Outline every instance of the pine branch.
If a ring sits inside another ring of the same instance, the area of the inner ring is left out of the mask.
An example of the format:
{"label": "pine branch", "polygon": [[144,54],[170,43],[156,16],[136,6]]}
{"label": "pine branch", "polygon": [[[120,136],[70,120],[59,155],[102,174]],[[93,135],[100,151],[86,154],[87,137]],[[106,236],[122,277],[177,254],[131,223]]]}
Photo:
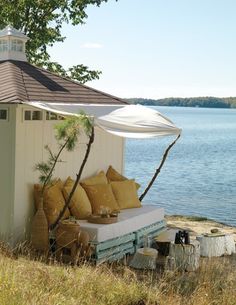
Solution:
{"label": "pine branch", "polygon": [[[46,178],[43,184],[42,190],[41,192],[43,195],[46,186],[47,184],[50,180],[52,176],[52,174],[54,170],[58,160],[62,152],[66,146],[69,140],[70,140],[69,137],[68,137],[64,144],[61,146],[56,156],[55,157],[54,161],[50,170],[47,177]],[[49,151],[51,152],[50,148]],[[52,154],[51,155],[52,157]]]}

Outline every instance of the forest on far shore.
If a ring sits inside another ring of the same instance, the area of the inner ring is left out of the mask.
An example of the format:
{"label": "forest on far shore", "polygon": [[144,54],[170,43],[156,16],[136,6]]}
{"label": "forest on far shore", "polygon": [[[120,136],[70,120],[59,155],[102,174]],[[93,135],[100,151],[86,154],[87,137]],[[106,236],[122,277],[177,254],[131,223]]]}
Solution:
{"label": "forest on far shore", "polygon": [[213,97],[204,97],[182,98],[178,98],[170,97],[172,98],[156,99],[134,98],[130,98],[126,99],[129,103],[134,104],[139,104],[153,106],[172,106],[191,107],[195,107],[216,108],[236,108],[236,97],[221,98]]}

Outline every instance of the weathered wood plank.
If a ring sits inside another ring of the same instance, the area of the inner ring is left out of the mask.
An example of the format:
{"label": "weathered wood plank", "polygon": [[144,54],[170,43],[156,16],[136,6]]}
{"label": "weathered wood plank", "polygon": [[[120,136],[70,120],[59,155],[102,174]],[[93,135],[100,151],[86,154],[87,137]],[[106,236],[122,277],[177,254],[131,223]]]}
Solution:
{"label": "weathered wood plank", "polygon": [[130,234],[119,237],[120,238],[111,239],[107,241],[99,243],[91,243],[96,246],[96,250],[97,252],[114,247],[118,246],[124,243],[126,243],[130,241],[134,241],[135,239],[135,235],[134,233],[130,233]]}

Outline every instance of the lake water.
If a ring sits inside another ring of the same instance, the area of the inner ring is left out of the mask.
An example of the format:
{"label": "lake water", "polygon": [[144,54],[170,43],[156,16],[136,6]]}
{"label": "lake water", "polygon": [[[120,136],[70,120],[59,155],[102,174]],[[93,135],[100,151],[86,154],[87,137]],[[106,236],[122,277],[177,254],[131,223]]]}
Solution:
{"label": "lake water", "polygon": [[[171,119],[177,126],[182,128],[182,135],[176,144],[170,151],[167,159],[156,181],[143,200],[143,202],[147,202],[154,203],[165,208],[166,214],[175,214],[204,216],[218,221],[236,226],[236,109],[217,109],[174,107],[153,107]],[[164,151],[174,138],[172,137],[164,137],[166,138],[147,139],[143,140],[129,139],[126,143],[126,176],[135,178],[142,186],[139,192],[141,194],[158,166],[161,160]]]}

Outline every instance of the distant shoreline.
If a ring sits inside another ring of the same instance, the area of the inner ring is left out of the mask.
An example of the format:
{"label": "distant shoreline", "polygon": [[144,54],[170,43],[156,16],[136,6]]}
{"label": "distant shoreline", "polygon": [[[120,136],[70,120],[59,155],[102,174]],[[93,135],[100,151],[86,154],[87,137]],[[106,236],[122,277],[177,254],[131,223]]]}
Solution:
{"label": "distant shoreline", "polygon": [[155,99],[136,98],[132,98],[124,99],[127,101],[132,104],[139,104],[149,106],[165,106],[186,107],[207,108],[221,108],[236,109],[236,97],[221,98],[213,97],[205,97],[183,98],[177,98],[171,97],[173,98]]}

